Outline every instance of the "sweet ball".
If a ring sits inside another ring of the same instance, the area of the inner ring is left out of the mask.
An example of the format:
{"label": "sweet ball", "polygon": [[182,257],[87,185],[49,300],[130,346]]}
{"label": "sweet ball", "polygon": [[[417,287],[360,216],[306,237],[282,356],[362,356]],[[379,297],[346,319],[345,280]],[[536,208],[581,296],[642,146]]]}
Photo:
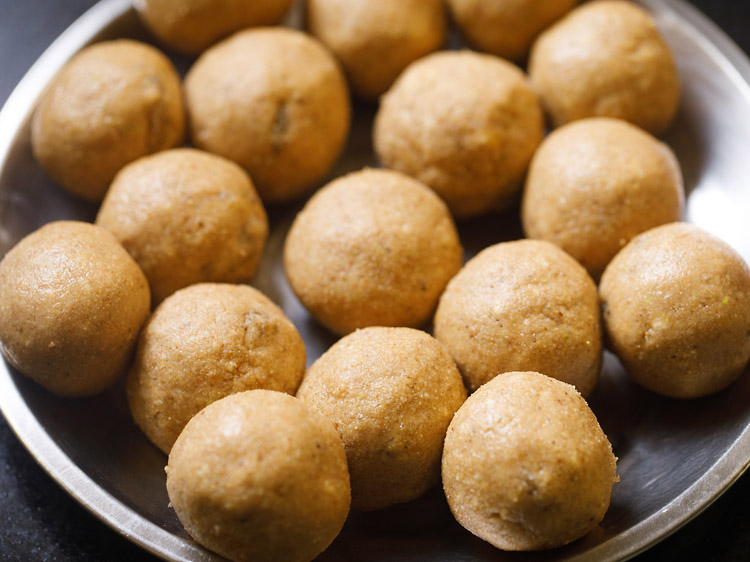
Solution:
{"label": "sweet ball", "polygon": [[456,218],[472,217],[494,209],[507,209],[517,200],[528,164],[543,135],[543,116],[537,95],[521,70],[513,64],[495,56],[465,50],[437,52],[420,59],[408,66],[381,100],[374,124],[373,137],[375,152],[383,165],[414,177],[431,188],[444,200]]}
{"label": "sweet ball", "polygon": [[679,107],[680,93],[680,81],[673,55],[649,13],[635,3],[621,0],[606,0],[582,4],[540,35],[534,44],[529,61],[530,77],[554,126],[559,126],[574,120],[587,117],[604,116],[624,119],[654,134],[661,134],[669,127]]}
{"label": "sweet ball", "polygon": [[503,372],[529,370],[540,372],[575,386],[582,395],[588,396],[598,381],[602,358],[601,323],[596,287],[586,270],[564,251],[549,242],[534,240],[519,240],[490,246],[471,259],[449,283],[440,300],[434,319],[434,333],[450,352],[458,364],[468,388],[473,391]]}
{"label": "sweet ball", "polygon": [[345,444],[351,480],[353,508],[365,510],[381,509],[394,504],[410,501],[420,496],[439,481],[441,450],[448,424],[467,396],[460,374],[448,351],[429,334],[415,329],[373,327],[359,330],[342,338],[317,360],[306,373],[297,395],[306,404],[316,409],[333,421]]}
{"label": "sweet ball", "polygon": [[576,4],[578,0],[448,0],[447,4],[458,27],[468,42],[475,48],[512,60],[522,62],[527,55],[533,42],[542,31],[568,12]]}
{"label": "sweet ball", "polygon": [[185,77],[186,103],[191,124],[191,138],[194,146],[232,160],[248,172],[264,203],[283,203],[309,193],[331,168],[341,152],[348,136],[351,110],[346,80],[336,60],[322,44],[307,34],[291,29],[278,27],[243,30],[203,52]]}
{"label": "sweet ball", "polygon": [[634,238],[607,266],[599,286],[605,328],[609,344],[635,382],[657,393],[676,398],[694,398],[718,392],[733,382],[745,371],[750,355],[750,270],[741,256],[726,243],[697,226],[686,223],[673,223],[649,230]]}
{"label": "sweet ball", "polygon": [[439,49],[445,43],[447,27],[442,0],[381,0],[374,2],[367,0],[307,0],[306,11],[308,30],[331,50],[341,63],[348,78],[354,93],[366,99],[375,99],[389,88],[404,68],[417,59]]}
{"label": "sweet ball", "polygon": [[150,311],[150,295],[147,280],[138,266],[111,234],[99,227],[86,223],[71,221],[60,221],[47,224],[24,238],[7,253],[0,264],[0,345],[7,360],[22,373],[57,395],[75,397],[97,394],[115,384],[124,374],[129,365],[138,334]]}
{"label": "sweet ball", "polygon": [[293,0],[265,0],[259,1],[235,0],[134,0],[133,4],[141,20],[146,26],[161,42],[169,47],[188,54],[198,54],[219,40],[243,28],[276,24],[290,7]]}
{"label": "sweet ball", "polygon": [[252,390],[231,395],[209,405],[192,418],[180,435],[170,453],[167,468],[167,490],[171,505],[188,533],[199,543],[233,562],[309,562],[321,553],[338,535],[348,514],[350,502],[350,486],[344,446],[333,424],[323,416],[287,394],[266,390]]}
{"label": "sweet ball", "polygon": [[246,282],[252,280],[261,259],[269,228],[265,210],[250,178],[238,165],[221,157],[193,149],[173,149],[139,159],[122,169],[115,178],[98,212],[96,223],[114,234],[141,267],[149,281],[154,303],[158,304],[179,289],[198,282]]}
{"label": "sweet ball", "polygon": [[502,550],[525,551],[555,548],[567,544],[591,531],[603,518],[609,506],[612,488],[617,480],[616,461],[611,445],[586,402],[572,386],[536,372],[511,372],[499,375],[472,395],[457,412],[448,429],[442,461],[443,488],[452,513],[460,524],[475,535]]}
{"label": "sweet ball", "polygon": [[311,314],[332,331],[343,334],[368,326],[399,326],[418,327],[429,319],[447,282],[461,268],[462,248],[455,225],[445,204],[428,188],[416,180],[390,170],[366,169],[336,179],[313,195],[295,219],[286,239],[283,258],[286,275],[294,292]]}
{"label": "sweet ball", "polygon": [[682,216],[685,195],[679,162],[670,148],[643,130],[622,120],[610,118],[586,118],[560,127],[545,138],[533,158],[525,184],[521,210],[523,228],[527,237],[546,240],[559,246],[585,266],[594,279],[598,280],[610,260],[635,236],[653,227],[680,220]]}
{"label": "sweet ball", "polygon": [[258,290],[246,285],[199,283],[178,291],[161,303],[154,311],[140,334],[133,364],[127,376],[127,394],[129,407],[134,420],[152,442],[167,453],[190,418],[207,405],[225,396],[245,390],[264,389],[294,394],[304,374],[306,360],[305,345],[296,328],[277,306]]}
{"label": "sweet ball", "polygon": [[78,197],[95,202],[101,201],[114,177],[123,166],[143,156],[182,144],[184,134],[185,120],[181,83],[176,70],[168,58],[154,47],[133,40],[115,40],[98,43],[83,49],[66,64],[52,83],[33,116],[31,132],[31,142],[34,155],[45,171],[64,188]]}

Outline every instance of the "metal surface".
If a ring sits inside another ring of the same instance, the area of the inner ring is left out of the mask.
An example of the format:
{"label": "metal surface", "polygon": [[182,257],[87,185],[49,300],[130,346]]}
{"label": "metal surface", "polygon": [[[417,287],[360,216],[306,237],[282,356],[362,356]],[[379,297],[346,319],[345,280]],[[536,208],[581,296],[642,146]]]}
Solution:
{"label": "metal surface", "polygon": [[[615,359],[608,355],[601,382],[590,401],[619,458],[618,471],[622,481],[614,487],[611,507],[601,525],[585,538],[562,549],[533,555],[534,560],[601,561],[627,559],[671,533],[703,509],[736,479],[750,462],[750,374],[719,395],[693,401],[674,401],[655,396],[630,384]],[[59,400],[2,363],[0,367],[0,409],[27,448],[61,486],[114,529],[164,559],[179,561],[220,560],[191,542],[167,504],[163,468],[167,458],[147,441],[129,419],[122,386],[88,400]],[[682,110],[667,139],[681,160],[689,194],[686,218],[718,234],[750,258],[750,168],[750,62],[717,28],[693,9],[677,0],[646,0],[676,55],[684,85]],[[129,0],[105,0],[83,16],[54,43],[29,72],[0,112],[0,253],[46,221],[62,218],[93,219],[95,208],[69,198],[46,177],[30,155],[29,118],[39,96],[61,65],[87,42],[116,36],[148,39],[131,10]],[[453,521],[438,488],[420,500],[375,513],[353,513],[340,536],[321,560],[529,560],[528,555],[499,552],[466,532]],[[283,236],[298,206],[271,210],[272,234],[256,285],[283,307],[307,339],[309,360],[316,358],[334,339],[309,318],[286,285],[279,258]],[[488,244],[520,235],[516,216],[491,216],[459,226],[469,255]],[[332,175],[374,164],[369,137],[373,108],[359,107],[348,151]]]}

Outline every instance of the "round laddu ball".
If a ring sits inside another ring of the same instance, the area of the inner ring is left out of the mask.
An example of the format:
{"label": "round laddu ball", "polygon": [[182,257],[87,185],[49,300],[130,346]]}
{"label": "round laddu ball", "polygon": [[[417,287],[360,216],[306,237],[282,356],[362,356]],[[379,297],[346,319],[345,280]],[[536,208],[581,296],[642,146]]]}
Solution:
{"label": "round laddu ball", "polygon": [[246,390],[265,389],[295,394],[304,373],[306,362],[305,346],[297,330],[278,307],[260,292],[250,286],[206,283],[191,286],[175,293],[158,306],[140,334],[135,359],[127,380],[127,391],[130,410],[137,424],[155,445],[167,453],[190,418],[207,405],[227,395]]}
{"label": "round laddu ball", "polygon": [[454,216],[460,218],[477,215],[494,208],[508,208],[515,200],[530,160],[543,135],[543,115],[537,96],[520,69],[498,57],[466,51],[446,51],[427,56],[411,64],[400,76],[392,88],[383,96],[374,126],[374,144],[377,155],[384,165],[412,176],[429,186],[445,200]]}
{"label": "round laddu ball", "polygon": [[306,374],[296,396],[331,419],[344,440],[351,479],[353,509],[373,510],[416,499],[439,481],[442,447],[448,424],[467,396],[460,375],[450,355],[441,344],[428,334],[409,328],[389,328],[374,327],[360,330],[344,337],[319,358]]}
{"label": "round laddu ball", "polygon": [[586,402],[572,386],[535,372],[513,372],[500,375],[475,392],[457,412],[447,432],[442,462],[443,487],[452,513],[460,524],[475,535],[502,550],[525,551],[559,547],[581,537],[598,525],[608,508],[613,484],[617,481],[616,460],[610,444]]}
{"label": "round laddu ball", "polygon": [[457,25],[468,42],[479,49],[511,60],[522,61],[527,55],[534,40],[542,31],[564,15],[576,5],[577,0],[448,0],[448,6]]}
{"label": "round laddu ball", "polygon": [[580,262],[598,280],[607,264],[626,243],[636,235],[653,227],[681,220],[684,202],[684,189],[679,163],[669,147],[642,130],[624,121],[610,118],[588,118],[564,126],[552,132],[542,143],[532,160],[527,178],[522,204],[522,222],[526,237],[546,240],[559,246]]}
{"label": "round laddu ball", "polygon": [[366,169],[335,180],[316,193],[294,220],[285,243],[284,266],[291,287],[308,311],[332,331],[343,334],[368,326],[400,326],[417,327],[429,319],[447,282],[462,266],[462,248],[454,223],[444,203],[424,185],[399,173],[386,170]]}
{"label": "round laddu ball", "polygon": [[440,300],[434,321],[435,336],[448,348],[459,367],[469,390],[475,390],[500,373],[519,370],[535,370],[573,385],[586,397],[598,382],[602,356],[601,325],[596,286],[583,267],[561,249],[545,241],[521,240],[497,244],[486,249],[470,260],[450,282]]}
{"label": "round laddu ball", "polygon": [[247,27],[270,25],[277,23],[290,7],[293,0],[134,0],[134,6],[146,27],[164,44],[179,51],[190,54],[198,54],[222,38]]}
{"label": "round laddu ball", "polygon": [[190,420],[172,448],[167,469],[167,490],[171,504],[187,532],[200,544],[235,562],[309,562],[324,550],[339,533],[347,516],[350,504],[350,487],[344,447],[333,423],[292,396],[268,390],[251,390],[228,396],[208,406]]}
{"label": "round laddu ball", "polygon": [[0,345],[4,356],[18,370],[57,395],[74,397],[94,395],[115,384],[128,367],[139,331],[150,311],[150,294],[145,276],[129,255],[107,231],[88,223],[61,221],[48,224],[24,238],[7,253],[0,264]]}
{"label": "round laddu ball", "polygon": [[46,172],[65,189],[86,200],[100,202],[116,173],[125,165],[142,156],[179,145],[183,140],[185,124],[180,78],[169,59],[153,47],[131,40],[117,40],[95,44],[80,51],[60,72],[43,98],[33,117],[31,132],[31,142],[34,155]]}
{"label": "round laddu ball", "polygon": [[652,229],[634,238],[612,261],[603,274],[599,288],[605,328],[610,345],[634,381],[655,392],[675,398],[694,398],[718,392],[738,378],[744,371],[750,358],[750,272],[744,260],[727,244],[696,226],[685,223],[674,223]]}
{"label": "round laddu ball", "polygon": [[404,68],[417,59],[439,49],[446,40],[446,23],[442,0],[381,0],[374,2],[367,0],[307,0],[307,21],[309,31],[326,45],[341,62],[354,92],[365,99],[375,99],[389,88]]}
{"label": "round laddu ball", "polygon": [[587,3],[573,10],[564,18],[540,35],[532,49],[529,64],[529,74],[554,125],[558,126],[585,117],[604,116],[624,119],[654,134],[663,133],[671,123],[678,109],[680,94],[680,83],[673,56],[650,15],[642,8],[633,3],[620,0],[604,0]]}
{"label": "round laddu ball", "polygon": [[249,177],[239,166],[223,158],[193,149],[175,149],[139,159],[127,166],[117,175],[100,208],[96,222],[114,234],[141,267],[149,281],[155,305],[179,289],[198,282],[245,282],[252,278],[258,266],[268,234],[268,223],[265,211]]}
{"label": "round laddu ball", "polygon": [[206,51],[191,68],[184,82],[193,145],[235,161],[248,172],[265,203],[287,202],[310,191],[335,163],[348,136],[351,109],[346,81],[335,59],[318,41],[301,32],[284,28],[263,28],[239,32]]}

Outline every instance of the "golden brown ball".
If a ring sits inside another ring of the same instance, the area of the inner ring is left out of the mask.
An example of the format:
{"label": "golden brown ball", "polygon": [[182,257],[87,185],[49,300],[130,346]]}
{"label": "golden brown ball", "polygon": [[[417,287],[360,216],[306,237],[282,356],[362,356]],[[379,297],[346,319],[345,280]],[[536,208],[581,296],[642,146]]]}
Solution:
{"label": "golden brown ball", "polygon": [[292,0],[134,0],[134,5],[140,18],[152,33],[165,44],[184,53],[198,54],[219,40],[246,27],[269,25],[276,24],[292,5]]}
{"label": "golden brown ball", "polygon": [[545,29],[574,7],[578,0],[448,0],[448,6],[458,27],[469,43],[479,49],[511,60],[522,61],[526,57],[535,38]]}
{"label": "golden brown ball", "polygon": [[440,48],[445,43],[446,23],[442,0],[381,0],[374,2],[367,0],[307,0],[307,19],[309,31],[326,45],[341,62],[354,92],[364,98],[375,99],[389,88],[408,64]]}
{"label": "golden brown ball", "polygon": [[99,227],[83,222],[61,221],[48,224],[24,238],[9,251],[0,263],[0,345],[7,360],[21,372],[57,395],[77,397],[96,394],[115,384],[128,367],[139,331],[150,310],[149,288],[145,277],[137,265],[111,234]]}
{"label": "golden brown ball", "polygon": [[676,398],[694,398],[718,392],[734,381],[743,373],[750,358],[750,271],[741,256],[723,241],[695,226],[685,223],[674,223],[652,229],[634,238],[612,261],[603,274],[599,289],[603,308],[604,323],[610,344],[634,381],[655,392]]}
{"label": "golden brown ball", "polygon": [[448,285],[440,300],[434,321],[435,335],[449,350],[459,366],[469,390],[475,390],[500,373],[519,370],[535,370],[574,385],[583,396],[588,396],[598,380],[602,357],[600,314],[595,284],[583,267],[561,249],[545,241],[522,240],[497,244],[486,249],[470,260]]}
{"label": "golden brown ball", "polygon": [[524,551],[559,547],[585,535],[601,521],[609,505],[612,487],[616,480],[616,460],[609,442],[588,405],[572,386],[535,372],[511,372],[500,375],[475,392],[457,412],[447,432],[442,463],[443,486],[451,511],[460,524],[475,535],[503,550]]}
{"label": "golden brown ball", "polygon": [[305,307],[323,324],[341,335],[366,326],[418,326],[427,321],[448,281],[462,266],[462,249],[454,223],[444,203],[429,189],[415,180],[396,172],[386,170],[366,169],[334,180],[314,195],[295,219],[287,237],[284,250],[284,267],[291,286]]}
{"label": "golden brown ball", "polygon": [[679,163],[670,148],[642,130],[622,120],[607,118],[589,118],[574,122],[554,131],[544,140],[533,158],[526,182],[522,205],[522,222],[526,237],[546,240],[559,246],[580,262],[598,280],[607,264],[624,245],[636,235],[653,227],[682,219],[684,189]]}
{"label": "golden brown ball", "polygon": [[680,83],[673,56],[648,12],[631,2],[620,0],[604,0],[587,3],[573,10],[564,18],[540,35],[532,49],[529,64],[529,74],[554,125],[558,126],[584,117],[605,116],[624,119],[654,134],[661,134],[671,123],[679,106]]}
{"label": "golden brown ball", "polygon": [[348,134],[350,119],[350,102],[345,78],[333,56],[316,40],[301,32],[284,28],[264,28],[242,31],[207,50],[191,68],[185,80],[185,90],[193,144],[197,147],[218,154],[236,162],[248,172],[264,202],[274,203],[289,201],[313,189],[333,165],[342,150]]}
{"label": "golden brown ball", "polygon": [[519,68],[495,56],[466,51],[446,51],[427,56],[411,64],[400,76],[392,88],[383,96],[374,126],[374,142],[376,153],[384,165],[416,178],[435,190],[446,202],[456,218],[474,216],[494,208],[506,208],[516,199],[529,162],[543,135],[543,117],[537,96]]}
{"label": "golden brown ball", "polygon": [[175,293],[158,306],[141,332],[134,362],[127,379],[128,401],[133,418],[150,440],[167,453],[190,418],[207,405],[227,395],[246,390],[265,389],[295,394],[304,373],[306,362],[305,346],[295,327],[277,306],[258,290],[245,285],[203,283],[190,286]]}
{"label": "golden brown ball", "polygon": [[306,373],[297,395],[302,401],[316,409],[333,421],[345,444],[352,488],[352,508],[374,510],[417,498],[439,481],[441,452],[446,430],[455,412],[465,400],[466,392],[455,364],[443,346],[428,334],[409,328],[386,328],[374,327],[357,331],[341,339],[317,360]]}
{"label": "golden brown ball", "polygon": [[183,139],[185,123],[180,77],[167,57],[151,46],[131,40],[117,40],[99,43],[83,49],[62,69],[43,98],[33,117],[31,138],[33,153],[46,172],[69,192],[88,200],[100,202],[116,173],[125,165],[142,156],[179,145]]}
{"label": "golden brown ball", "polygon": [[149,281],[155,305],[179,289],[195,283],[208,281],[231,282],[249,281],[257,269],[268,233],[268,223],[265,211],[249,177],[239,166],[223,158],[193,149],[174,149],[140,159],[130,164],[118,173],[100,208],[96,222],[114,234],[141,267]]}
{"label": "golden brown ball", "polygon": [[200,544],[235,562],[309,562],[324,550],[339,533],[347,516],[350,503],[350,488],[344,446],[333,424],[293,396],[268,390],[252,390],[228,396],[208,406],[191,419],[172,448],[167,469],[167,489],[171,505],[187,531]]}

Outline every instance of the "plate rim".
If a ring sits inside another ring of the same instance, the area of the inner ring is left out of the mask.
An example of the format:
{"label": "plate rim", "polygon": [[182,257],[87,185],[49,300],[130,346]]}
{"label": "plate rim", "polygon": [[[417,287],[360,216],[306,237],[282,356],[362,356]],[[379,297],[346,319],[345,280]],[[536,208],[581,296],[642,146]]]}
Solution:
{"label": "plate rim", "polygon": [[[44,429],[23,398],[4,361],[0,361],[0,410],[14,433],[41,468],[70,496],[97,518],[119,534],[153,554],[167,561],[193,562],[197,561],[216,562],[222,559],[190,541],[171,534],[127,506],[100,486],[68,457]],[[18,132],[31,117],[34,108],[56,74],[76,53],[93,41],[102,30],[127,14],[133,7],[131,0],[100,0],[80,16],[53,41],[33,64],[13,90],[0,111],[0,177],[4,172],[11,149]]]}
{"label": "plate rim", "polygon": [[[44,429],[23,398],[5,362],[0,362],[0,409],[15,435],[45,472],[74,499],[97,518],[118,533],[156,556],[168,561],[191,562],[199,561],[216,562],[224,559],[188,540],[178,537],[147,519],[110,494],[83,471],[62,450]],[[750,425],[749,423],[722,456],[699,478],[658,512],[600,544],[567,560],[574,561],[604,561],[627,560],[645,551],[674,533],[699,515],[733,485],[750,466],[750,455],[742,453],[750,450]],[[30,118],[34,108],[54,76],[72,56],[95,39],[97,35],[133,9],[132,0],[101,0],[80,16],[48,46],[15,87],[0,111],[0,177],[3,172],[18,132]],[[699,10],[683,0],[635,0],[639,4],[674,18],[703,48],[745,94],[750,102],[750,59],[721,29]]]}

